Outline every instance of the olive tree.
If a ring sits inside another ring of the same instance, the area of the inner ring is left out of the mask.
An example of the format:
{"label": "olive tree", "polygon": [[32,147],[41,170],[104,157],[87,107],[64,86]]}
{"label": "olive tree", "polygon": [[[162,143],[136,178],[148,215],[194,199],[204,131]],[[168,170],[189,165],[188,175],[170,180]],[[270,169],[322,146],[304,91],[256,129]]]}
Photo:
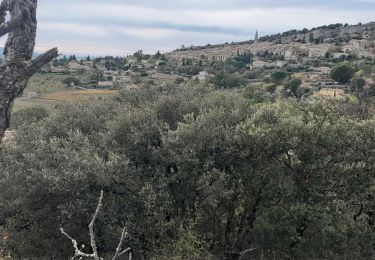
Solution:
{"label": "olive tree", "polygon": [[[35,44],[37,24],[36,16],[37,0],[2,0],[0,7],[0,37],[9,34],[4,50],[5,59],[5,63],[0,66],[0,137],[3,137],[5,130],[10,126],[10,117],[12,106],[16,97],[20,96],[23,92],[31,76],[39,70],[44,65],[59,55],[56,47],[33,59],[32,58]],[[8,11],[11,17],[8,22],[5,18]]]}
{"label": "olive tree", "polygon": [[346,64],[342,64],[337,66],[332,69],[331,74],[332,79],[333,79],[341,84],[345,84],[349,83],[353,76],[355,72],[353,68],[350,66]]}

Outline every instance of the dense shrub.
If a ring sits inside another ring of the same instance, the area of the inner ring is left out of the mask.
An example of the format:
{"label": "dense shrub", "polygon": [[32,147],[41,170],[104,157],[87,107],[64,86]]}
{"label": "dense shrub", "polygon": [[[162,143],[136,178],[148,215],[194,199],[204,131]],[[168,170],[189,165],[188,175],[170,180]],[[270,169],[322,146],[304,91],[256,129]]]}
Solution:
{"label": "dense shrub", "polygon": [[189,65],[185,66],[182,66],[177,68],[177,71],[180,73],[186,74],[190,76],[194,76],[199,74],[202,69],[201,67],[193,65]]}
{"label": "dense shrub", "polygon": [[300,92],[300,87],[302,83],[303,82],[299,79],[295,78],[296,79],[292,79],[285,83],[284,88],[286,91],[288,96],[292,96],[299,97],[301,93]]}
{"label": "dense shrub", "polygon": [[238,88],[245,84],[246,82],[243,78],[239,76],[234,74],[230,74],[223,72],[218,72],[215,76],[215,77],[211,79],[211,83],[215,85],[217,88],[226,89]]}
{"label": "dense shrub", "polygon": [[271,74],[271,78],[272,82],[278,85],[281,85],[283,82],[289,75],[287,72],[281,71],[277,71]]}
{"label": "dense shrub", "polygon": [[185,259],[201,257],[205,259],[236,259],[243,250],[256,247],[260,256],[266,259],[374,259],[374,212],[375,203],[373,193],[375,157],[375,130],[374,105],[351,102],[313,99],[305,101],[281,100],[271,103],[252,102],[252,97],[264,87],[228,91],[214,90],[212,86],[188,83],[177,86],[151,86],[122,90],[112,102],[72,104],[43,120],[19,127],[15,139],[0,146],[0,237],[8,237],[1,243],[14,258],[48,257],[53,259],[72,256],[71,244],[57,232],[61,225],[81,243],[87,244],[87,224],[95,207],[99,190],[105,191],[104,208],[96,224],[99,250],[105,252],[114,250],[122,227],[126,225],[129,235],[125,243],[133,246],[136,257],[159,259]]}
{"label": "dense shrub", "polygon": [[342,64],[337,66],[332,69],[331,74],[332,79],[333,79],[341,84],[344,84],[349,83],[353,76],[355,72],[353,68],[349,65],[345,64]]}
{"label": "dense shrub", "polygon": [[41,106],[33,106],[29,107],[23,108],[15,111],[12,116],[11,123],[11,127],[12,129],[16,129],[20,127],[22,125],[28,125],[34,123],[36,123],[48,117],[49,113],[47,109]]}
{"label": "dense shrub", "polygon": [[67,77],[63,79],[62,82],[67,85],[72,85],[72,84],[77,86],[81,85],[81,84],[80,80],[74,77]]}

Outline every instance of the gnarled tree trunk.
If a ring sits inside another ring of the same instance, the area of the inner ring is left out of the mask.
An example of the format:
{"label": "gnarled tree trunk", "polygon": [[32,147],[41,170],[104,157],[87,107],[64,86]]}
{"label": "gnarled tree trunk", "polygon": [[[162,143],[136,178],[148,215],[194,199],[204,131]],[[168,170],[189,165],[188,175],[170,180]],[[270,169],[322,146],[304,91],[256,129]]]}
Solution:
{"label": "gnarled tree trunk", "polygon": [[[36,14],[37,4],[37,0],[3,0],[0,6],[0,37],[9,33],[4,51],[5,59],[5,63],[0,66],[0,138],[4,137],[4,132],[9,126],[11,109],[15,98],[22,94],[31,76],[43,66],[49,62],[54,58],[58,56],[58,51],[56,47],[52,49],[32,60],[34,50],[37,25]],[[5,18],[8,11],[10,15],[10,20],[5,23]]]}

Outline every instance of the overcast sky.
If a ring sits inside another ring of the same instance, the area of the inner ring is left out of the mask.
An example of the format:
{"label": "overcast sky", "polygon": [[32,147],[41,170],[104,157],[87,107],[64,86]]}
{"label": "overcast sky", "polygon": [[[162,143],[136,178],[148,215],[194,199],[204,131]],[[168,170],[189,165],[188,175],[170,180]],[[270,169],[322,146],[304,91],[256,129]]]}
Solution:
{"label": "overcast sky", "polygon": [[375,0],[39,0],[38,19],[38,36],[36,50],[41,51],[57,45],[62,53],[69,53],[103,55],[124,55],[142,49],[146,52],[153,53],[159,50],[164,52],[175,49],[181,46],[202,45],[245,40],[252,39],[257,28],[261,35],[282,32],[287,30],[309,28],[332,23],[346,23],[353,24],[369,22],[375,20]]}

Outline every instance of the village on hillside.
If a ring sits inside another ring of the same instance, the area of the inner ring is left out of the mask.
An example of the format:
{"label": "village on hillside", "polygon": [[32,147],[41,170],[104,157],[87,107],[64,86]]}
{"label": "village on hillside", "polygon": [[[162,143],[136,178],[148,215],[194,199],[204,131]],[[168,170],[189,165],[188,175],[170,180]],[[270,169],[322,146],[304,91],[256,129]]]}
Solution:
{"label": "village on hillside", "polygon": [[[300,31],[295,30],[276,35],[259,37],[257,31],[253,40],[240,43],[228,43],[220,45],[210,45],[198,47],[181,48],[169,53],[146,54],[141,50],[125,57],[92,57],[78,58],[74,55],[60,57],[44,67],[40,72],[32,78],[27,92],[19,99],[18,103],[36,102],[33,98],[44,102],[59,101],[84,98],[100,98],[110,95],[123,88],[131,88],[140,83],[150,84],[182,82],[190,80],[196,80],[210,83],[219,88],[233,88],[252,87],[264,99],[280,96],[295,96],[299,98],[314,95],[326,96],[336,98],[345,98],[353,94],[353,77],[362,84],[361,88],[372,89],[374,84],[375,34],[375,23],[353,26],[338,24]],[[345,75],[342,81],[339,76],[332,76],[332,70],[338,66],[350,66],[349,75]]]}

